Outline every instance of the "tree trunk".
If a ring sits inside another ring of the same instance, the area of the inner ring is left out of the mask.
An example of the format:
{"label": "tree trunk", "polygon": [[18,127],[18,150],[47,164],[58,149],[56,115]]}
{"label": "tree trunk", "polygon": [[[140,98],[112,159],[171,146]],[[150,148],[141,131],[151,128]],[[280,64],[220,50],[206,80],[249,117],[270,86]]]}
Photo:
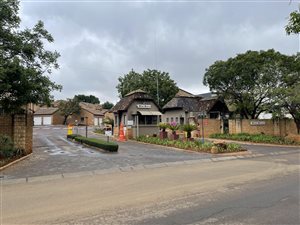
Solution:
{"label": "tree trunk", "polygon": [[65,115],[64,118],[63,125],[66,125],[67,120],[68,116]]}
{"label": "tree trunk", "polygon": [[296,124],[297,129],[297,133],[300,134],[300,119],[298,120],[299,119],[296,120],[295,118],[294,120]]}

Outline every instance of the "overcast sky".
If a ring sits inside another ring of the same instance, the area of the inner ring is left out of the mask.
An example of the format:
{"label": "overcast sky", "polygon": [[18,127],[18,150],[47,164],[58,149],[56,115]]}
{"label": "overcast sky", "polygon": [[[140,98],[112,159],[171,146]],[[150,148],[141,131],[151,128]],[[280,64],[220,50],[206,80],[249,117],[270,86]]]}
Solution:
{"label": "overcast sky", "polygon": [[59,60],[60,68],[51,75],[52,80],[64,86],[62,92],[54,92],[55,99],[71,98],[76,94],[92,94],[98,97],[102,103],[107,100],[115,103],[119,100],[116,86],[118,82],[117,78],[127,73],[132,69],[138,72],[148,69],[156,69],[168,72],[180,88],[196,94],[208,91],[208,87],[203,86],[202,82],[205,69],[217,60],[223,60],[249,50],[266,50],[272,48],[285,54],[295,54],[299,49],[299,41],[297,36],[286,36],[284,29],[289,13],[297,9],[299,1],[294,1],[289,5],[289,0],[275,1],[185,1],[178,2],[174,1],[161,2],[157,1],[128,1],[124,2],[96,1],[62,1],[22,0],[20,13],[23,27],[31,27],[39,20],[43,21],[47,30],[53,35],[55,42],[46,47],[52,50],[57,50],[61,55]]}

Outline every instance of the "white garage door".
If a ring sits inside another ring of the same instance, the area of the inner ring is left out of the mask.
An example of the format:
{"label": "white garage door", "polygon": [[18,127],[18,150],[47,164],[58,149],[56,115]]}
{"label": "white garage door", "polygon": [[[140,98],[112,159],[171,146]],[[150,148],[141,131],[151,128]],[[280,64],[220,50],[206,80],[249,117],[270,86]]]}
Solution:
{"label": "white garage door", "polygon": [[38,116],[34,116],[34,125],[42,125],[42,117]]}
{"label": "white garage door", "polygon": [[102,118],[95,117],[94,120],[94,125],[97,126],[101,126],[102,124]]}
{"label": "white garage door", "polygon": [[44,116],[43,119],[43,125],[51,125],[52,124],[51,121],[52,123],[51,117],[52,116]]}
{"label": "white garage door", "polygon": [[98,118],[94,118],[94,125],[97,126],[99,125],[99,121]]}

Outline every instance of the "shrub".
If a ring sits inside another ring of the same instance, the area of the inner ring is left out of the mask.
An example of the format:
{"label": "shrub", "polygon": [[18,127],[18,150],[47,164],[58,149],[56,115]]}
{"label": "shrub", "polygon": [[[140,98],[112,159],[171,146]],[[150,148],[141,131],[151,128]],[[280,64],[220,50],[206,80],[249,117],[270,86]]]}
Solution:
{"label": "shrub", "polygon": [[66,136],[68,137],[66,138],[71,139],[75,139],[75,137],[78,137],[82,135],[76,134],[71,134]]}
{"label": "shrub", "polygon": [[117,152],[119,147],[118,144],[111,142],[106,142],[106,141],[94,138],[88,138],[80,136],[75,136],[74,139],[79,142],[82,143],[95,147],[102,148],[100,149],[106,150],[112,152]]}
{"label": "shrub", "polygon": [[16,148],[15,149],[12,141],[10,137],[6,135],[0,135],[0,158],[12,158],[16,157],[23,156],[25,153],[24,149]]}
{"label": "shrub", "polygon": [[228,139],[232,140],[245,141],[259,143],[264,143],[283,144],[288,144],[288,145],[292,144],[296,144],[296,142],[292,140],[283,138],[283,137],[269,135],[261,134],[252,134],[244,133],[241,133],[237,134],[213,134],[209,136],[212,138]]}
{"label": "shrub", "polygon": [[193,124],[186,124],[182,126],[182,130],[186,132],[187,132],[187,138],[191,138],[191,132],[195,130],[197,130],[197,126]]}
{"label": "shrub", "polygon": [[243,150],[241,146],[242,145],[240,145],[236,143],[228,143],[227,146],[227,152],[235,152]]}
{"label": "shrub", "polygon": [[175,122],[172,122],[167,125],[170,130],[172,130],[173,133],[180,128],[180,125]]}
{"label": "shrub", "polygon": [[95,129],[94,132],[100,134],[105,134],[105,130],[103,129]]}
{"label": "shrub", "polygon": [[168,124],[166,123],[162,123],[162,122],[158,124],[159,128],[163,131],[164,131],[168,128]]}

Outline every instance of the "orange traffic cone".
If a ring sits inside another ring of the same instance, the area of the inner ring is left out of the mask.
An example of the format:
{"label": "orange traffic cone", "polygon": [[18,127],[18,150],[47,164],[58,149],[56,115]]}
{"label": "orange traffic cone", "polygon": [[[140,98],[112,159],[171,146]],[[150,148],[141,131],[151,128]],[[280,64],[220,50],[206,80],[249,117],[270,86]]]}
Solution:
{"label": "orange traffic cone", "polygon": [[123,125],[121,122],[119,132],[119,137],[118,141],[126,141],[126,139],[124,133]]}

